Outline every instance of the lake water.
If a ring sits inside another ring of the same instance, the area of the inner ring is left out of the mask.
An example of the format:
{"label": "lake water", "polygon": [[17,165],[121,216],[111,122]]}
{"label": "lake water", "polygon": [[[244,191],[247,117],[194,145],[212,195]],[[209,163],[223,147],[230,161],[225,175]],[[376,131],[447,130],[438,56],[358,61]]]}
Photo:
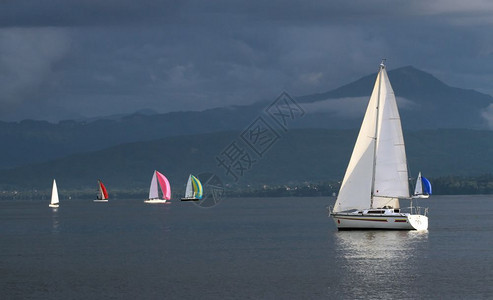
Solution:
{"label": "lake water", "polygon": [[46,201],[2,201],[0,213],[0,299],[298,299],[470,299],[493,298],[493,196],[434,196],[428,200],[419,202],[430,207],[429,231],[424,233],[409,231],[337,231],[325,208],[334,202],[334,198],[273,198],[225,199],[217,206],[205,209],[188,202],[173,201],[164,205],[148,205],[139,200],[114,200],[107,203],[94,203],[90,200],[61,200],[61,206],[55,212]]}

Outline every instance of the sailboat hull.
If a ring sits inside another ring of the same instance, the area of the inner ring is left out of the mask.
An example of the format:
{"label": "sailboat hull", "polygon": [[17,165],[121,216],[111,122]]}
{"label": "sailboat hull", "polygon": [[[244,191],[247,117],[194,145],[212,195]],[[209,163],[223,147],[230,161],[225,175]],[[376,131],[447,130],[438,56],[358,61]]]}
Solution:
{"label": "sailboat hull", "polygon": [[160,204],[165,203],[168,201],[164,199],[147,199],[149,200],[145,200],[144,202],[150,204]]}
{"label": "sailboat hull", "polygon": [[427,230],[428,226],[428,217],[423,215],[413,215],[405,213],[385,214],[374,214],[352,213],[332,213],[331,215],[336,225],[339,230],[361,230],[365,229],[376,230]]}
{"label": "sailboat hull", "polygon": [[195,198],[181,198],[181,201],[198,201],[201,199]]}
{"label": "sailboat hull", "polygon": [[49,207],[56,208],[60,207],[59,206],[59,204],[49,204]]}
{"label": "sailboat hull", "polygon": [[108,202],[108,200],[106,199],[97,199],[93,200],[93,202]]}

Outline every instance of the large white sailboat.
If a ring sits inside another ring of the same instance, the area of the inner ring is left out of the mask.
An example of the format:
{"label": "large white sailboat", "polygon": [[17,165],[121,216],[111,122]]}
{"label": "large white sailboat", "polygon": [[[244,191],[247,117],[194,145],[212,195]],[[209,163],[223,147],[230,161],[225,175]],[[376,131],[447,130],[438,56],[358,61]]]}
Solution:
{"label": "large white sailboat", "polygon": [[389,80],[384,63],[382,61],[377,77],[351,158],[349,163],[336,201],[333,209],[329,208],[330,214],[339,230],[348,229],[383,229],[406,230],[426,230],[428,226],[427,208],[423,214],[419,213],[420,208],[410,206],[408,212],[401,211],[399,199],[410,199],[409,181],[405,148],[400,118],[394,93]]}
{"label": "large white sailboat", "polygon": [[[162,174],[156,170],[155,170],[153,174],[149,191],[149,198],[143,202],[153,204],[166,203],[171,198],[171,194],[170,185],[168,179]],[[159,195],[159,187],[161,190],[161,198]]]}
{"label": "large white sailboat", "polygon": [[55,179],[53,181],[52,191],[51,200],[49,206],[50,207],[54,208],[58,208],[59,206],[59,200],[58,191]]}

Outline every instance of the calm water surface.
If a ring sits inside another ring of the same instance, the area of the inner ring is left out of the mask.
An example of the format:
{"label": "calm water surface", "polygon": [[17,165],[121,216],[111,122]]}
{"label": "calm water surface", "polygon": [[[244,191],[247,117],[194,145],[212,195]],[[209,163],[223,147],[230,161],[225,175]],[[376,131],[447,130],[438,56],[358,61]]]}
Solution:
{"label": "calm water surface", "polygon": [[493,298],[493,196],[435,196],[419,203],[430,206],[429,232],[401,232],[367,231],[338,232],[326,212],[325,207],[333,204],[334,198],[275,198],[225,199],[216,207],[205,209],[178,200],[164,205],[148,205],[139,200],[115,200],[108,203],[94,203],[90,200],[61,200],[61,207],[56,210],[50,209],[46,201],[3,201],[0,213],[0,299],[383,299],[470,299]]}

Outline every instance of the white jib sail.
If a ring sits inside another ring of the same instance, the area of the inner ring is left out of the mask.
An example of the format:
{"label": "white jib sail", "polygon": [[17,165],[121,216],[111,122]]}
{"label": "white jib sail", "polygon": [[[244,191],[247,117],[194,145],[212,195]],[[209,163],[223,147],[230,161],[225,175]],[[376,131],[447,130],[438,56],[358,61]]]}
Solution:
{"label": "white jib sail", "polygon": [[419,172],[418,177],[416,181],[415,192],[414,190],[414,195],[422,195],[423,193],[422,183],[421,172]]}
{"label": "white jib sail", "polygon": [[373,207],[377,208],[387,206],[398,208],[399,204],[398,198],[409,198],[409,186],[407,165],[405,147],[400,118],[394,93],[385,69],[381,67],[380,74],[381,81],[380,94],[379,115],[377,133],[377,141],[375,157],[375,173],[373,193]]}

